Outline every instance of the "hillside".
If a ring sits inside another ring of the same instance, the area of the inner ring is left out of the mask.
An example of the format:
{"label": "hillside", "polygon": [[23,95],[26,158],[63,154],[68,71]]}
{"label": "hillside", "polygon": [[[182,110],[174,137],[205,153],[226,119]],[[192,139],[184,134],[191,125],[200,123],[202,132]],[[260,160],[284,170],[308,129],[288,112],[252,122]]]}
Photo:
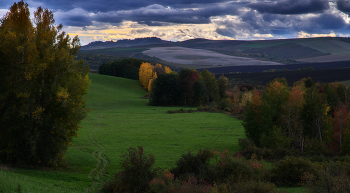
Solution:
{"label": "hillside", "polygon": [[238,138],[245,137],[241,121],[225,114],[215,113],[201,113],[169,114],[165,113],[170,110],[189,109],[181,107],[167,107],[149,106],[147,99],[140,98],[147,93],[142,90],[138,81],[122,78],[93,74],[89,74],[91,83],[87,96],[86,106],[93,109],[82,122],[78,137],[74,139],[74,144],[65,154],[68,167],[55,169],[43,168],[30,169],[4,166],[0,164],[0,192],[15,192],[19,185],[23,192],[87,192],[95,192],[103,182],[107,180],[120,169],[120,155],[124,154],[129,147],[144,146],[146,154],[154,154],[156,159],[156,166],[163,167],[171,167],[182,154],[191,151],[196,152],[200,149],[216,149],[220,151],[227,149],[233,152],[239,151]]}
{"label": "hillside", "polygon": [[350,75],[350,68],[343,68],[341,69],[319,69],[311,70],[293,71],[271,72],[261,72],[251,73],[233,74],[235,73],[228,74],[217,74],[215,78],[219,78],[222,75],[226,77],[231,80],[248,82],[262,84],[260,85],[265,85],[276,78],[280,78],[285,77],[291,87],[294,82],[298,81],[303,78],[311,77],[313,81],[318,82],[330,83],[331,82],[341,82],[345,81],[350,80],[349,73]]}
{"label": "hillside", "polygon": [[81,50],[92,50],[109,48],[120,47],[129,47],[146,45],[157,44],[162,44],[167,43],[170,41],[165,41],[155,37],[149,37],[147,38],[137,38],[133,40],[125,39],[116,41],[105,41],[107,42],[98,41],[92,42],[86,45],[81,47]]}
{"label": "hillside", "polygon": [[[99,49],[92,47],[96,50],[86,50],[82,49],[81,54],[90,54],[109,55],[120,58],[131,57],[155,61],[170,66],[180,68],[191,68],[198,69],[211,68],[219,66],[252,66],[257,65],[261,66],[265,65],[288,64],[335,62],[343,62],[350,61],[350,38],[332,37],[326,37],[324,38],[285,39],[248,41],[238,40],[217,40],[195,39],[179,42],[167,42],[163,41],[157,45],[156,41],[162,41],[158,39],[151,44],[135,46],[139,40],[127,40],[124,42],[134,42],[132,48],[130,44],[123,44],[123,47],[109,48],[105,48],[110,44],[117,44],[122,39],[115,43],[107,42],[92,43],[92,44],[105,45]],[[98,66],[95,61],[94,66]]]}

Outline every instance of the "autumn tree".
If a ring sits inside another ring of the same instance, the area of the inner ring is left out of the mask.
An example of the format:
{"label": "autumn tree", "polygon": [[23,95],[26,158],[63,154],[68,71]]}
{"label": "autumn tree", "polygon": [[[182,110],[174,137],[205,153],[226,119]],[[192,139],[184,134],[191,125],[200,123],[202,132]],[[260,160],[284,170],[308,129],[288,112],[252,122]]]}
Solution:
{"label": "autumn tree", "polygon": [[235,85],[228,90],[230,91],[227,91],[227,94],[229,102],[235,104],[239,104],[240,100],[241,91],[240,90],[238,86],[239,85]]}
{"label": "autumn tree", "polygon": [[5,162],[16,163],[54,165],[64,160],[64,153],[72,141],[72,138],[78,135],[79,125],[82,119],[86,117],[85,100],[83,96],[86,94],[90,81],[88,77],[88,67],[84,67],[82,61],[78,62],[73,59],[80,47],[78,36],[72,39],[65,32],[61,32],[62,25],[56,25],[51,11],[39,7],[34,14],[34,23],[31,22],[28,4],[21,1],[12,5],[9,11],[0,22],[0,78],[1,82],[0,93],[0,159]]}
{"label": "autumn tree", "polygon": [[282,107],[285,102],[287,101],[289,93],[289,89],[285,81],[280,81],[280,78],[269,83],[264,91],[262,96],[263,100],[271,109],[270,113],[273,119],[274,124],[280,126],[280,115],[282,111]]}
{"label": "autumn tree", "polygon": [[147,62],[143,62],[140,67],[139,70],[139,79],[140,83],[144,89],[152,93],[152,89],[154,80],[161,74],[167,74],[171,72],[170,68],[157,63],[155,66],[154,66]]}
{"label": "autumn tree", "polygon": [[194,82],[198,80],[199,79],[199,75],[195,70],[191,70],[186,68],[184,69],[183,69],[178,73],[180,90],[181,90],[182,94],[182,103],[185,105],[191,105],[193,102],[193,88]]}
{"label": "autumn tree", "polygon": [[157,74],[158,73],[154,72],[152,77],[153,78],[149,80],[148,90],[150,94],[151,92],[152,94],[152,89],[154,81],[157,79]]}
{"label": "autumn tree", "polygon": [[282,111],[282,106],[287,100],[289,92],[288,88],[285,83],[284,83],[279,80],[274,80],[268,84],[262,95],[257,91],[252,99],[252,100],[247,102],[246,107],[245,117],[243,121],[243,125],[245,129],[246,134],[249,139],[253,140],[256,145],[261,146],[269,147],[273,148],[277,146],[284,146],[288,145],[288,140],[283,135],[280,123],[280,115]]}
{"label": "autumn tree", "polygon": [[281,121],[283,129],[284,127],[284,132],[288,138],[294,139],[294,147],[299,148],[302,152],[304,149],[304,143],[303,126],[301,118],[301,113],[305,102],[304,97],[304,92],[299,88],[301,87],[293,86],[288,96],[288,99],[282,106]]}
{"label": "autumn tree", "polygon": [[249,101],[246,105],[246,109],[244,118],[242,123],[245,130],[245,133],[248,139],[252,140],[258,146],[260,146],[260,140],[261,136],[269,130],[272,129],[273,125],[272,118],[269,113],[269,108],[263,102],[261,94],[258,92],[256,92],[253,97],[251,101]]}
{"label": "autumn tree", "polygon": [[247,103],[247,102],[251,101],[253,96],[255,95],[253,94],[257,91],[252,90],[250,91],[244,92],[242,95],[241,102],[239,104],[240,107],[245,107]]}
{"label": "autumn tree", "polygon": [[334,129],[332,139],[333,137],[333,143],[332,148],[333,152],[340,152],[342,151],[343,141],[343,137],[344,133],[349,134],[349,124],[350,114],[348,106],[344,105],[340,105],[336,107],[334,112],[333,115],[332,121],[334,125]]}
{"label": "autumn tree", "polygon": [[140,83],[145,90],[148,90],[149,81],[152,79],[154,74],[153,71],[154,66],[147,62],[143,62],[145,63],[142,63],[139,69],[139,79]]}

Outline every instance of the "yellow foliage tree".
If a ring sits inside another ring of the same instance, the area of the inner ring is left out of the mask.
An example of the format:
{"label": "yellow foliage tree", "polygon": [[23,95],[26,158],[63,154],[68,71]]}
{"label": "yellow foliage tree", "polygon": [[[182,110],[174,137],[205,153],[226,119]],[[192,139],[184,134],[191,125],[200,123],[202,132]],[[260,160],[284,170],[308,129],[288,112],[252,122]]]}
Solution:
{"label": "yellow foliage tree", "polygon": [[152,92],[152,87],[154,82],[157,78],[157,74],[155,71],[153,74],[153,78],[149,80],[148,90],[151,94]]}
{"label": "yellow foliage tree", "polygon": [[247,102],[253,101],[252,100],[252,99],[254,95],[254,93],[257,91],[253,90],[252,91],[246,92],[242,94],[241,103],[239,103],[239,106],[242,107],[246,106]]}
{"label": "yellow foliage tree", "polygon": [[165,74],[167,74],[173,71],[169,68],[170,67],[164,66],[164,70]]}
{"label": "yellow foliage tree", "polygon": [[139,79],[140,83],[144,89],[150,92],[151,92],[152,85],[154,80],[156,79],[158,75],[166,73],[166,74],[171,72],[171,70],[170,68],[157,63],[155,66],[154,66],[147,62],[145,62],[141,64],[139,71]]}
{"label": "yellow foliage tree", "polygon": [[147,62],[145,62],[141,64],[139,71],[139,79],[140,83],[145,90],[148,90],[149,80],[151,80],[153,77],[153,72],[154,66]]}

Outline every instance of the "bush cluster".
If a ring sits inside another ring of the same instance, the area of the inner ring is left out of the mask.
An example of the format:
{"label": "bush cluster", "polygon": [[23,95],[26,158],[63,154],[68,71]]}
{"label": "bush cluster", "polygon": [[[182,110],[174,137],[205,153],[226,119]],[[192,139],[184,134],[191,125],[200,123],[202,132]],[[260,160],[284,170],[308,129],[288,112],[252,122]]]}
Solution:
{"label": "bush cluster", "polygon": [[[122,171],[118,172],[111,180],[103,185],[102,191],[107,192],[134,192],[157,193],[220,193],[242,192],[265,193],[276,193],[285,191],[276,189],[276,186],[281,187],[303,186],[310,192],[350,192],[350,157],[348,156],[342,158],[337,161],[317,162],[313,162],[309,159],[301,157],[287,156],[279,161],[271,167],[267,167],[267,164],[255,153],[251,155],[249,159],[244,158],[241,152],[233,154],[227,150],[220,152],[213,150],[199,150],[196,154],[189,152],[182,155],[173,168],[169,169],[161,169],[153,167],[154,161],[154,155],[145,155],[142,147],[134,148],[128,148],[128,153],[123,155],[124,160],[121,161]],[[248,148],[255,147],[253,143],[247,140],[240,139],[240,143],[241,147]]]}
{"label": "bush cluster", "polygon": [[103,185],[102,191],[107,192],[144,192],[153,193],[186,192],[190,193],[194,192],[205,192],[209,193],[222,192],[278,192],[275,188],[274,184],[265,180],[267,175],[267,170],[264,164],[259,161],[253,156],[249,161],[238,155],[233,154],[227,150],[221,152],[206,150],[199,150],[196,155],[190,152],[183,154],[172,169],[168,170],[160,170],[153,167],[154,159],[153,155],[144,155],[142,147],[137,148],[139,149],[130,148],[127,154],[123,155],[124,160],[121,163],[123,170],[119,172],[108,182]]}
{"label": "bush cluster", "polygon": [[123,159],[120,164],[123,170],[115,174],[114,178],[103,186],[101,190],[108,192],[132,192],[137,193],[142,192],[148,188],[148,184],[158,173],[159,169],[153,166],[155,160],[153,154],[145,155],[142,145],[138,149],[134,148],[129,148],[127,153],[121,156]]}

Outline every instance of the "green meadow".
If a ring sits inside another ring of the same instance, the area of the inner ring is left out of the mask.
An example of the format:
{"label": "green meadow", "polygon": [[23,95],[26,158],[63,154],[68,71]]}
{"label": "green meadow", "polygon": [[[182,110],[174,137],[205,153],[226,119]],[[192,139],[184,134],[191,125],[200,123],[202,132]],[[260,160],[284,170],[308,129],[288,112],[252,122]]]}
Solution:
{"label": "green meadow", "polygon": [[226,114],[197,112],[193,113],[167,114],[167,110],[190,109],[186,107],[167,107],[149,106],[147,99],[142,98],[146,93],[140,86],[138,81],[127,79],[94,74],[90,74],[91,84],[88,91],[86,105],[91,111],[82,122],[78,137],[74,139],[74,144],[66,153],[67,166],[63,168],[52,169],[48,168],[28,168],[0,166],[0,192],[14,192],[20,188],[22,192],[71,192],[94,192],[116,172],[120,170],[120,155],[126,153],[129,147],[143,146],[147,154],[155,154],[156,166],[161,167],[172,167],[182,154],[189,151],[194,152],[206,148],[220,150],[227,149],[232,152],[239,151],[238,139],[244,137],[244,131],[240,120],[233,118]]}

